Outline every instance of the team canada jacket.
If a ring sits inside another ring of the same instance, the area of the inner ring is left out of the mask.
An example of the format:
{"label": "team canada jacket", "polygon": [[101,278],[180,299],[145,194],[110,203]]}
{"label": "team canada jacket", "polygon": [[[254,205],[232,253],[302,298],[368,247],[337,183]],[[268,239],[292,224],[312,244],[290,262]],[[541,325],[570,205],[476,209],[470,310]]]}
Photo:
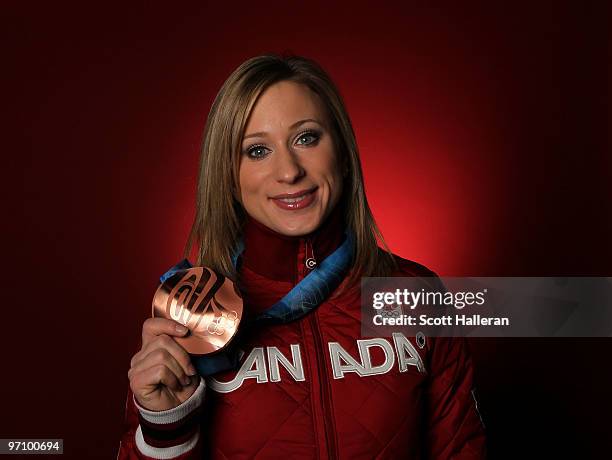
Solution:
{"label": "team canada jacket", "polygon": [[[240,340],[241,368],[202,379],[195,393],[177,408],[161,412],[149,411],[137,405],[129,388],[126,406],[125,431],[119,447],[118,460],[164,458],[191,459],[211,458],[218,459],[479,459],[485,458],[485,436],[473,394],[472,367],[465,339],[428,337],[423,341],[396,332],[393,337],[361,338],[359,286],[341,291],[346,280],[317,309],[296,321],[251,330]],[[266,309],[281,298],[308,273],[306,254],[314,254],[315,260],[322,260],[342,242],[344,224],[336,211],[315,234],[308,238],[285,237],[252,220],[246,223],[239,283],[246,310],[256,313]],[[396,257],[401,270],[393,276],[436,276],[422,265]]]}

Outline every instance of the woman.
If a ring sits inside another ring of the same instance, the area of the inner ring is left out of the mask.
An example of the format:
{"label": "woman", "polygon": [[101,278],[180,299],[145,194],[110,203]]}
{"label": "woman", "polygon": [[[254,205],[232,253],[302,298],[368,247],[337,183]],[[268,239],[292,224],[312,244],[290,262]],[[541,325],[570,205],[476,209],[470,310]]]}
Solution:
{"label": "woman", "polygon": [[[359,281],[363,276],[436,276],[423,266],[400,258],[377,247],[377,238],[382,239],[367,204],[354,132],[339,93],[325,72],[312,61],[299,57],[260,56],[246,61],[228,78],[214,101],[205,129],[197,197],[197,215],[184,255],[198,242],[197,262],[235,280],[244,298],[245,318],[257,318],[280,304],[287,315],[283,320],[244,329],[236,343],[242,355],[237,368],[222,370],[204,379],[197,361],[172,339],[188,332],[176,322],[157,317],[144,321],[142,349],[131,360],[126,429],[118,458],[423,458],[483,458],[484,435],[472,395],[471,363],[464,340],[429,338],[421,344],[408,337],[361,339]],[[380,362],[397,364],[382,371]],[[328,271],[330,260],[338,262]]]}

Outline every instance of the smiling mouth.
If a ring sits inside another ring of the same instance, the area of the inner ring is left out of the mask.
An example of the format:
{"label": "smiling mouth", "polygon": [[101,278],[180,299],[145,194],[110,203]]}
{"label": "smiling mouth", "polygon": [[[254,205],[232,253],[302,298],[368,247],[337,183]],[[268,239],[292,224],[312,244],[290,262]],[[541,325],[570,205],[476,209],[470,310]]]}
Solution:
{"label": "smiling mouth", "polygon": [[277,199],[285,203],[295,203],[303,201],[307,196],[308,194],[301,195],[303,196],[292,198],[281,198]]}
{"label": "smiling mouth", "polygon": [[285,210],[296,210],[305,208],[314,202],[316,187],[312,188],[307,190],[303,190],[295,193],[280,194],[271,198],[276,205]]}
{"label": "smiling mouth", "polygon": [[279,194],[271,197],[273,199],[285,200],[286,199],[298,199],[303,198],[317,189],[317,186],[302,190],[296,192],[290,193]]}

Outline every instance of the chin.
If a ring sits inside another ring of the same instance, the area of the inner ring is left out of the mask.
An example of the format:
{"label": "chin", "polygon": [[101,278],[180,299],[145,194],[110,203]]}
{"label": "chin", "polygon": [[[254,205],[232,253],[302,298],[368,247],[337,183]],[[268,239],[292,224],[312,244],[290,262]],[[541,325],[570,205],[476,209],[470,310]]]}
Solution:
{"label": "chin", "polygon": [[298,216],[275,216],[274,223],[277,233],[278,233],[288,236],[302,236],[313,232],[321,225],[321,217],[318,212],[309,212]]}
{"label": "chin", "polygon": [[302,236],[311,233],[318,227],[314,227],[311,225],[304,226],[292,227],[287,227],[285,226],[279,227],[278,233],[288,236]]}
{"label": "chin", "polygon": [[278,230],[278,233],[288,236],[302,236],[310,233],[314,231],[319,227],[318,223],[313,224],[313,219],[302,223],[295,222],[295,224],[289,224],[286,222],[279,223],[277,226]]}

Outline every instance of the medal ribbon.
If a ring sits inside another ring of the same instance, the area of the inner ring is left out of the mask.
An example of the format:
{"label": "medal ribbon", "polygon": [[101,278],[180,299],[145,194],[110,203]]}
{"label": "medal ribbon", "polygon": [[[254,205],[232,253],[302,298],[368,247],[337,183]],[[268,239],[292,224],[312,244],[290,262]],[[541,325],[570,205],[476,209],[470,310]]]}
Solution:
{"label": "medal ribbon", "polygon": [[[353,256],[354,238],[351,232],[347,232],[342,244],[319,264],[281,299],[270,307],[257,315],[241,327],[248,327],[266,322],[279,323],[288,323],[299,319],[315,309],[337,288],[348,271]],[[213,354],[198,356],[192,356],[192,361],[200,374],[205,376],[233,368],[237,368],[240,356],[236,345],[237,341],[235,337],[228,346],[222,350]],[[192,268],[192,264],[184,258],[160,277],[161,284],[178,271]],[[244,248],[244,244],[241,240],[232,258],[233,265],[237,269],[238,259]]]}

